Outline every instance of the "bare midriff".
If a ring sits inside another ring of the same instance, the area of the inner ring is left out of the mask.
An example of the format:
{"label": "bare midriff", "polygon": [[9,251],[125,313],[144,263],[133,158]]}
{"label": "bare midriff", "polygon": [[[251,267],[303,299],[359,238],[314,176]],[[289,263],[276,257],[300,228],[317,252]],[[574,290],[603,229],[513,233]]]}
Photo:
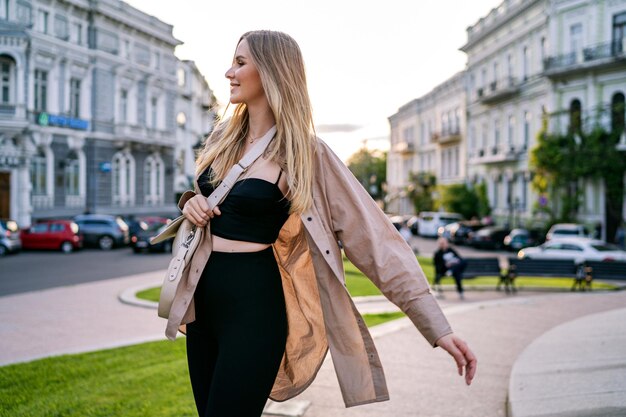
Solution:
{"label": "bare midriff", "polygon": [[223,238],[218,236],[212,235],[212,250],[218,252],[254,252],[263,250],[272,245],[270,244],[252,242],[233,240]]}

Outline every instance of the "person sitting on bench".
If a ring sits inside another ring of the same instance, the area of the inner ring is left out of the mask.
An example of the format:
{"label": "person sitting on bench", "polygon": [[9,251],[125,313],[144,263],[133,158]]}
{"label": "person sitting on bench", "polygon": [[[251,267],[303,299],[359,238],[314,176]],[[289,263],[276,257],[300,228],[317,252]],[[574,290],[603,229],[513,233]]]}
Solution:
{"label": "person sitting on bench", "polygon": [[448,240],[444,237],[440,237],[437,241],[438,250],[434,254],[435,275],[434,288],[441,296],[442,292],[440,283],[441,279],[444,275],[452,276],[455,279],[456,287],[460,299],[464,299],[464,292],[462,284],[462,275],[467,263],[456,251],[449,246]]}

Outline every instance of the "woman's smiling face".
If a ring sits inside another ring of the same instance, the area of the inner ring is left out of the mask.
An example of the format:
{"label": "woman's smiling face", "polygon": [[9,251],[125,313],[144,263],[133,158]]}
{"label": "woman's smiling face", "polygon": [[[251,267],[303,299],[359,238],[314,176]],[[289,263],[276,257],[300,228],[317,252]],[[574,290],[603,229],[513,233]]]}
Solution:
{"label": "woman's smiling face", "polygon": [[225,74],[226,78],[230,81],[230,102],[233,104],[244,103],[249,106],[260,99],[264,99],[265,94],[257,67],[252,59],[247,40],[242,38],[237,47],[231,68]]}

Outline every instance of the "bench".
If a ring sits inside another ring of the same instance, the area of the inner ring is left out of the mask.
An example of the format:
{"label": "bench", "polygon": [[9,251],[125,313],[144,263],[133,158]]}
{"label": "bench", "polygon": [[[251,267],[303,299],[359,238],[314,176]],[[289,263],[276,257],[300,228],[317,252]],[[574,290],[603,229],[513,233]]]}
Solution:
{"label": "bench", "polygon": [[[469,279],[481,276],[494,276],[500,278],[496,289],[499,290],[503,283],[506,291],[509,292],[510,290],[515,291],[515,288],[513,287],[506,274],[502,274],[499,259],[495,257],[487,257],[483,258],[463,258],[466,262],[466,267],[463,273],[463,279]],[[443,276],[436,276],[434,281],[435,289],[439,284]]]}
{"label": "bench", "polygon": [[521,276],[552,277],[571,277],[575,279],[571,290],[578,288],[584,291],[583,284],[586,288],[591,289],[591,279],[585,266],[581,264],[576,264],[573,260],[551,259],[509,258],[509,270],[507,274],[510,280],[514,281],[516,277]]}
{"label": "bench", "polygon": [[626,262],[620,261],[608,261],[604,262],[600,261],[585,261],[585,267],[590,269],[589,272],[591,279],[616,280],[626,280]]}

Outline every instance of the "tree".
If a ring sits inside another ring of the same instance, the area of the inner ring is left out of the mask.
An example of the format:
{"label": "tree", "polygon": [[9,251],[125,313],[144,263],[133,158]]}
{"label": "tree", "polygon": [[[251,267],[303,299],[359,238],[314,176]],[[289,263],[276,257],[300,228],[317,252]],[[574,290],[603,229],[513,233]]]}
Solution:
{"label": "tree", "polygon": [[441,186],[441,197],[440,204],[448,211],[462,214],[465,218],[469,219],[473,217],[484,217],[490,213],[490,209],[487,198],[485,185],[481,183],[475,186],[464,184],[454,184],[446,186]]}
{"label": "tree", "polygon": [[386,181],[386,169],[387,153],[376,150],[371,151],[366,148],[362,148],[348,159],[347,165],[350,170],[372,197],[374,200],[382,200],[384,197],[383,185]]}
{"label": "tree", "polygon": [[436,185],[436,177],[432,174],[428,172],[418,172],[420,173],[409,172],[409,185],[407,188],[407,194],[413,203],[416,213],[423,211],[431,211],[434,207],[434,202],[432,193]]}
{"label": "tree", "polygon": [[615,148],[624,129],[623,124],[618,123],[609,131],[598,125],[589,132],[570,130],[566,134],[549,133],[547,127],[547,117],[544,117],[543,126],[538,135],[536,147],[531,151],[531,163],[536,173],[532,183],[540,198],[534,209],[547,213],[553,222],[575,222],[582,202],[583,193],[581,186],[584,180],[596,179],[604,182],[606,194],[605,202],[606,236],[608,241],[613,241],[616,230],[622,219],[622,210],[624,195],[624,176],[626,172],[626,158]]}

